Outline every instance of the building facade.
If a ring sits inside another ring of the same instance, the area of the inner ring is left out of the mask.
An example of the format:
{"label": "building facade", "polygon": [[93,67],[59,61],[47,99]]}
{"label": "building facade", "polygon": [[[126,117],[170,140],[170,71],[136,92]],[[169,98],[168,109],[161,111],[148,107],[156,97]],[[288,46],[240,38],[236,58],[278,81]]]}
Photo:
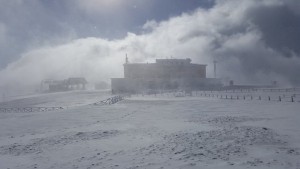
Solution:
{"label": "building facade", "polygon": [[191,63],[191,59],[187,58],[188,59],[156,59],[156,63],[128,63],[128,59],[126,59],[126,63],[124,65],[124,78],[112,78],[111,83],[112,93],[135,93],[151,91],[168,90],[175,90],[179,89],[186,90],[193,90],[211,88],[216,87],[221,85],[220,80],[213,78],[206,78],[206,65],[200,64],[195,64]]}

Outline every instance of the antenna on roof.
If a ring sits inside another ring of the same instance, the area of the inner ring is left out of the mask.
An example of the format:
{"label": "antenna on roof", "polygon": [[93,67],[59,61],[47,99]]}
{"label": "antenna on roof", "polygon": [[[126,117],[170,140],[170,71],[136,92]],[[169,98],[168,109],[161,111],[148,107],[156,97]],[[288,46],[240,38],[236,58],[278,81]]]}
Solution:
{"label": "antenna on roof", "polygon": [[218,77],[217,76],[216,74],[217,68],[217,61],[215,60],[213,61],[214,65],[214,78]]}
{"label": "antenna on roof", "polygon": [[128,64],[129,61],[128,60],[127,54],[126,52],[125,64]]}

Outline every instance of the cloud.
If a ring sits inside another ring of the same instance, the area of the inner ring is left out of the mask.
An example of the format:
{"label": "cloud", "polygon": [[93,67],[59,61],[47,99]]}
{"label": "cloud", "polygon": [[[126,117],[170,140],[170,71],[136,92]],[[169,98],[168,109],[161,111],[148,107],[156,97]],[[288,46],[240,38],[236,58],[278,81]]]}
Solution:
{"label": "cloud", "polygon": [[6,38],[6,31],[7,33],[6,26],[2,23],[0,21],[0,44],[1,46],[4,42],[5,44]]}
{"label": "cloud", "polygon": [[116,10],[120,10],[120,8],[124,5],[124,1],[118,0],[76,0],[76,3],[78,7],[82,10],[86,11],[88,13],[107,13],[116,12]]}
{"label": "cloud", "polygon": [[7,64],[17,60],[20,56],[28,51],[47,45],[57,45],[62,42],[66,42],[70,39],[77,39],[91,37],[99,37],[113,39],[124,38],[128,32],[134,32],[139,34],[142,29],[142,25],[148,20],[154,19],[160,21],[179,14],[183,11],[193,10],[200,6],[205,7],[209,7],[212,5],[206,0],[191,0],[187,3],[181,0],[142,0],[128,0],[124,1],[120,0],[53,0],[49,1],[41,0],[13,0],[9,1],[0,1],[0,22],[4,24],[6,28],[6,39],[5,43],[0,44],[0,70],[7,66]]}
{"label": "cloud", "polygon": [[155,28],[156,28],[158,24],[155,20],[150,20],[152,21],[148,21],[143,25],[143,29],[146,30],[151,30],[151,31]]}
{"label": "cloud", "polygon": [[296,45],[299,44],[300,34],[299,15],[290,7],[291,1],[287,2],[279,0],[255,0],[251,1],[229,0],[219,0],[211,9],[204,9],[200,8],[194,11],[159,22],[153,20],[143,24],[146,32],[139,34],[129,33],[123,39],[111,40],[99,38],[82,38],[60,45],[39,48],[23,54],[21,59],[11,64],[5,69],[0,72],[0,79],[2,87],[13,84],[28,85],[38,84],[41,80],[50,78],[61,79],[73,76],[85,76],[90,83],[108,79],[112,77],[123,77],[122,63],[123,65],[126,52],[131,62],[153,62],[155,58],[173,57],[178,58],[191,58],[194,62],[208,64],[208,75],[212,77],[212,62],[215,58],[218,62],[218,77],[232,79],[241,83],[253,83],[268,84],[277,79],[280,83],[299,85],[298,73],[300,69],[300,52]]}

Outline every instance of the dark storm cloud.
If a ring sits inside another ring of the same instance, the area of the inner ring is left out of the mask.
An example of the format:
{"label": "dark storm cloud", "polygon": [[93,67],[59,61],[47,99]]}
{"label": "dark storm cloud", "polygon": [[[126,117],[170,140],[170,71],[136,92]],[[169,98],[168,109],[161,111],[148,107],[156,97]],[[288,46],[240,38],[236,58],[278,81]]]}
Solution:
{"label": "dark storm cloud", "polygon": [[[287,79],[290,83],[295,84],[300,84],[300,79],[298,78],[300,70],[300,63],[298,58],[300,57],[300,50],[299,46],[300,42],[300,28],[299,1],[290,0],[292,1],[287,1],[279,5],[265,5],[253,8],[249,12],[247,16],[251,22],[257,29],[260,33],[261,45],[265,47],[267,51],[274,50],[274,52],[266,52],[268,53],[259,52],[259,47],[253,49],[254,53],[250,51],[242,55],[252,55],[249,57],[239,57],[242,65],[244,66],[244,71],[246,75],[250,76],[259,72],[265,74],[277,74]],[[288,58],[290,59],[283,59]]]}
{"label": "dark storm cloud", "polygon": [[263,39],[266,43],[269,46],[273,49],[278,51],[282,53],[285,57],[291,57],[295,52],[299,57],[300,51],[300,46],[299,48],[300,40],[300,16],[290,9],[288,5],[283,5],[281,6],[274,6],[268,7],[258,8],[254,10],[249,13],[253,23],[258,26],[259,29],[262,33]]}

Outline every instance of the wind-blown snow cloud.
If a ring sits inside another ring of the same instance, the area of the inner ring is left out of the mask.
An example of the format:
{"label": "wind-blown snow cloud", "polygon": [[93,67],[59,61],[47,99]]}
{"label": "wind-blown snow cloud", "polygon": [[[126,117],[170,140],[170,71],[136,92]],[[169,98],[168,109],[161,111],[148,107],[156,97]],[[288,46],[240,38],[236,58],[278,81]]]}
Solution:
{"label": "wind-blown snow cloud", "polygon": [[300,50],[296,47],[300,42],[300,16],[297,9],[299,8],[298,2],[291,0],[287,1],[279,0],[253,0],[249,1],[231,0],[219,0],[212,8],[206,9],[199,8],[195,11],[177,16],[161,22],[151,20],[144,24],[144,33],[138,34],[130,33],[124,38],[116,40],[110,40],[98,38],[84,38],[73,40],[61,45],[43,47],[24,53],[20,59],[10,64],[0,74],[1,88],[18,84],[27,85],[39,84],[42,79],[61,79],[74,76],[85,76],[90,83],[108,79],[112,77],[123,77],[122,66],[126,52],[131,62],[153,62],[155,58],[173,57],[178,58],[191,58],[193,62],[209,64],[208,71],[210,77],[212,73],[212,60],[218,60],[218,77],[235,80],[244,83],[269,83],[274,80],[290,84],[300,84],[300,80],[297,76],[300,71]]}

